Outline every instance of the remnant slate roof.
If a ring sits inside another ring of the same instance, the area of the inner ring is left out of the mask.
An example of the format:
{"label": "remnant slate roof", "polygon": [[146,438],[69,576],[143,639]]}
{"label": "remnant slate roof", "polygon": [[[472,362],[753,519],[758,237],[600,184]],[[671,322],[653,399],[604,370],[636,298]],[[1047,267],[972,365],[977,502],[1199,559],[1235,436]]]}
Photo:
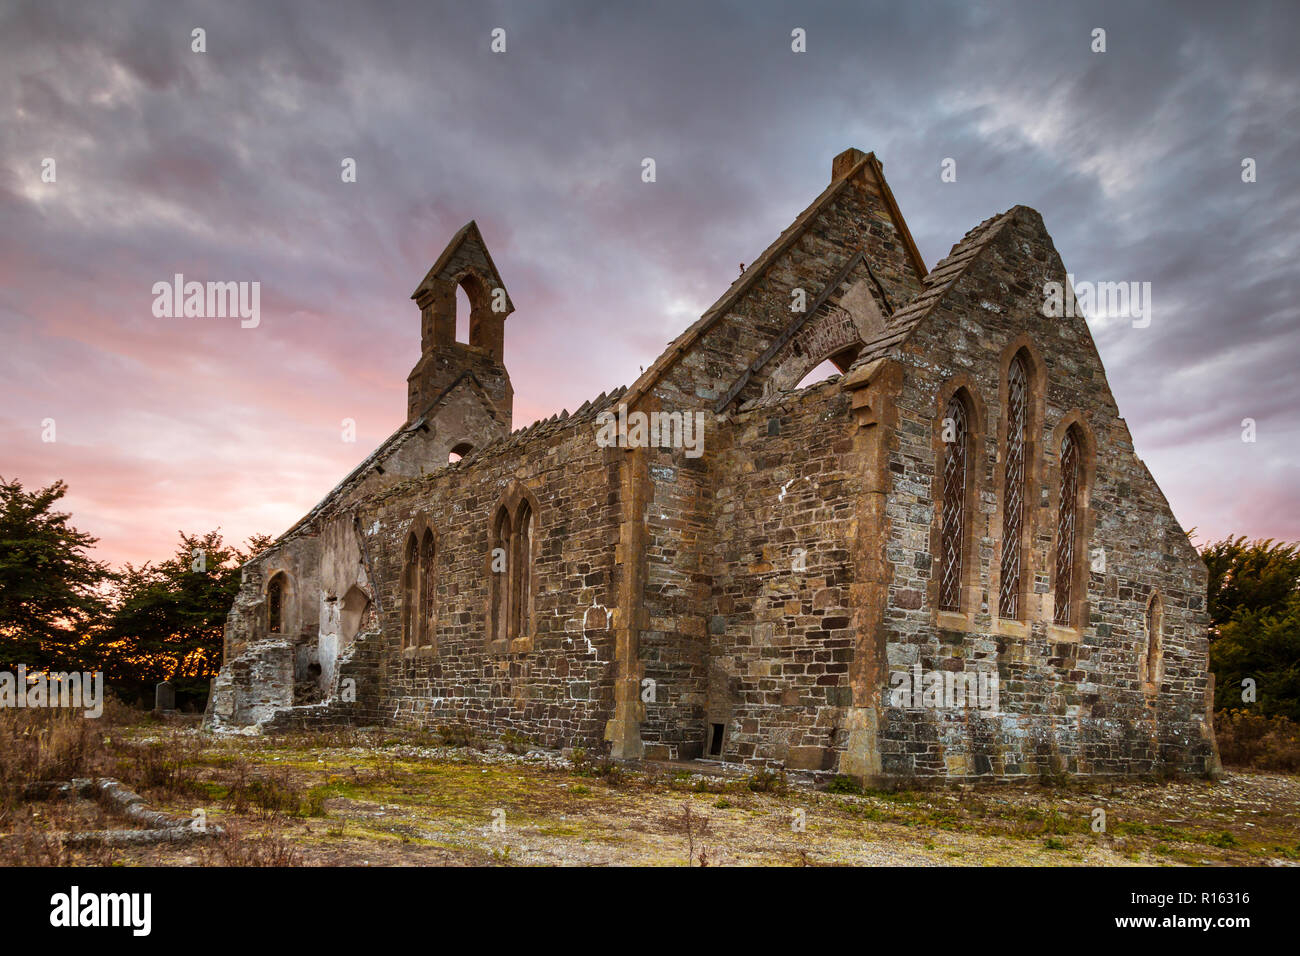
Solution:
{"label": "remnant slate roof", "polygon": [[890,315],[883,331],[875,338],[865,344],[849,371],[860,368],[882,357],[906,340],[910,334],[945,296],[972,261],[976,259],[1003,227],[1023,207],[1017,206],[1004,213],[987,219],[969,231],[922,281],[923,287],[907,304]]}
{"label": "remnant slate roof", "polygon": [[[481,393],[482,387],[471,371],[467,370],[440,393],[414,422],[402,425],[376,448],[305,515],[275,540],[275,545],[283,542],[329,511],[330,506],[346,497],[347,493],[357,487],[373,469],[401,447],[424,426],[426,414],[468,376]],[[471,453],[458,463],[448,463],[438,468],[460,467],[490,450],[501,450],[517,446],[540,435],[589,420],[594,421],[597,415],[618,400],[627,390],[622,386],[584,403],[571,415],[566,410],[547,419],[542,419],[496,439]],[[484,401],[498,422],[500,418],[488,402]]]}
{"label": "remnant slate roof", "polygon": [[[603,392],[593,400],[584,403],[571,415],[565,410],[546,419],[539,420],[485,446],[483,450],[502,450],[520,445],[543,434],[559,431],[563,428],[584,420],[594,421],[597,415],[620,399],[627,390],[623,385],[607,393]],[[475,457],[477,451],[468,457]]]}

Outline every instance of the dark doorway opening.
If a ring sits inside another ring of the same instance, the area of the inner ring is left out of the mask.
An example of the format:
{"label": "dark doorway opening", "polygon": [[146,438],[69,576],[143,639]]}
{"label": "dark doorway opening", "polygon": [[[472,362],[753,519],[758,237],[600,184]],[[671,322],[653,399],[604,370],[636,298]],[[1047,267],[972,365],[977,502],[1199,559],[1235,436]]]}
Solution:
{"label": "dark doorway opening", "polygon": [[709,756],[721,756],[722,754],[725,726],[724,724],[711,724],[711,732],[709,750]]}

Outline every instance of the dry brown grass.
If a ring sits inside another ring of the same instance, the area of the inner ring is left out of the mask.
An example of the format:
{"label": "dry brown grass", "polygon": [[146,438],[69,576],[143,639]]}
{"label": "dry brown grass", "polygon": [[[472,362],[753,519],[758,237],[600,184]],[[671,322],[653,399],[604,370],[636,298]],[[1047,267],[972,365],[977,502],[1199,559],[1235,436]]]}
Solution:
{"label": "dry brown grass", "polygon": [[225,825],[225,833],[203,848],[202,861],[203,866],[259,867],[285,867],[302,865],[302,854],[293,843],[280,837],[263,834],[252,834],[245,831],[236,823],[230,822]]}
{"label": "dry brown grass", "polygon": [[74,777],[86,777],[105,772],[109,762],[102,725],[87,719],[79,712],[51,709],[0,709],[0,828],[4,827],[30,784],[43,781],[67,781]]}
{"label": "dry brown grass", "polygon": [[1215,725],[1221,760],[1224,765],[1262,770],[1292,773],[1300,771],[1300,725],[1284,717],[1267,718],[1238,710],[1217,712]]}
{"label": "dry brown grass", "polygon": [[[594,864],[624,862],[671,865],[933,863],[1226,863],[1240,865],[1300,859],[1294,821],[1300,778],[1289,774],[1231,772],[1220,782],[1184,781],[1158,787],[1141,781],[914,792],[812,791],[770,775],[711,775],[651,766],[643,772],[576,753],[573,767],[533,766],[505,754],[462,748],[431,755],[412,751],[430,745],[430,735],[395,731],[228,739],[195,734],[186,722],[155,721],[140,713],[125,715],[119,726],[46,711],[0,714],[0,780],[10,797],[7,820],[0,821],[0,865],[181,865],[254,866],[388,864]],[[193,843],[139,847],[67,847],[59,835],[127,826],[96,800],[21,799],[31,780],[113,775],[162,811],[183,816],[200,807],[226,833]],[[1294,742],[1294,725],[1233,716],[1219,724],[1228,763],[1238,754],[1276,767]],[[506,837],[488,829],[487,809],[508,808],[511,829]],[[1089,826],[1098,806],[1107,809],[1109,829],[1099,836]],[[807,810],[808,832],[791,830],[793,809]]]}
{"label": "dry brown grass", "polygon": [[199,774],[203,762],[202,747],[199,741],[191,737],[169,737],[140,743],[121,741],[114,746],[116,758],[114,775],[151,800],[187,799],[204,796],[206,791]]}
{"label": "dry brown grass", "polygon": [[100,718],[87,718],[82,711],[57,708],[0,709],[0,865],[103,865],[112,860],[112,852],[102,848],[71,849],[63,845],[62,833],[113,826],[94,801],[33,796],[32,786],[44,783],[65,784],[77,777],[119,776],[137,787],[142,779],[147,783],[178,785],[170,766],[176,762],[175,752],[187,744],[177,738],[154,750],[144,750],[119,738],[122,728],[147,722],[149,716],[109,699]]}

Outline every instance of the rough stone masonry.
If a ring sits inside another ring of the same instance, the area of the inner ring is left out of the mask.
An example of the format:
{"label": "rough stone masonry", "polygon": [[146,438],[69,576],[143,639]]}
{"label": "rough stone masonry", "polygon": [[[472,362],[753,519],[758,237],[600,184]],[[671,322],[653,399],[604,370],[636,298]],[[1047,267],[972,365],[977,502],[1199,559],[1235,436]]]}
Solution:
{"label": "rough stone masonry", "polygon": [[[834,158],[831,184],[631,386],[512,432],[512,385],[503,361],[505,322],[515,307],[475,222],[459,231],[412,294],[421,316],[421,355],[409,377],[407,421],[243,572],[206,718],[209,728],[249,732],[360,723],[429,728],[461,724],[486,737],[517,733],[546,748],[581,747],[623,759],[714,760],[844,774],[872,783],[910,779],[995,780],[1060,773],[1099,776],[1218,772],[1207,658],[1206,570],[1134,447],[1083,317],[1046,317],[1042,289],[1067,274],[1037,211],[1019,205],[973,228],[932,271],[926,269],[874,155],[851,149]],[[704,417],[703,454],[689,455],[666,426],[656,440],[597,441],[601,420],[637,413]],[[927,685],[975,677],[997,689],[996,707],[953,707],[952,695],[895,695],[900,675],[923,675]],[[468,342],[455,341],[457,287],[471,302]],[[803,389],[801,380],[828,359],[842,373]]]}

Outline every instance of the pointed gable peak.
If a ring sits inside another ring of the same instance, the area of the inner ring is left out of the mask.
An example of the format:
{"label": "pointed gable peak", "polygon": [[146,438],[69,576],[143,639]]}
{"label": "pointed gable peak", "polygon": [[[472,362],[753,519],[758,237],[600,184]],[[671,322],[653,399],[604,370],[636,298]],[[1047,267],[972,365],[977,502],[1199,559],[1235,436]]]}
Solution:
{"label": "pointed gable peak", "polygon": [[987,254],[1007,228],[1018,223],[1027,223],[1051,245],[1041,215],[1032,207],[1017,205],[1000,214],[990,217],[969,230],[923,280],[923,289],[909,302],[893,314],[881,334],[865,344],[850,370],[841,380],[845,388],[854,388],[866,380],[874,363],[905,342],[912,333],[945,299],[961,282],[971,265]]}
{"label": "pointed gable peak", "polygon": [[850,178],[867,161],[875,159],[874,152],[865,152],[850,146],[832,159],[832,182]]}
{"label": "pointed gable peak", "polygon": [[[471,220],[457,231],[411,295],[411,299],[419,299],[439,282],[458,284],[468,276],[472,276],[489,289],[505,287],[476,221]],[[514,310],[507,290],[506,295],[507,305],[505,315]]]}
{"label": "pointed gable peak", "polygon": [[843,181],[851,182],[879,196],[887,208],[895,226],[906,253],[919,276],[924,277],[928,271],[895,198],[883,174],[883,165],[873,152],[866,152],[850,146],[832,159],[831,187]]}

